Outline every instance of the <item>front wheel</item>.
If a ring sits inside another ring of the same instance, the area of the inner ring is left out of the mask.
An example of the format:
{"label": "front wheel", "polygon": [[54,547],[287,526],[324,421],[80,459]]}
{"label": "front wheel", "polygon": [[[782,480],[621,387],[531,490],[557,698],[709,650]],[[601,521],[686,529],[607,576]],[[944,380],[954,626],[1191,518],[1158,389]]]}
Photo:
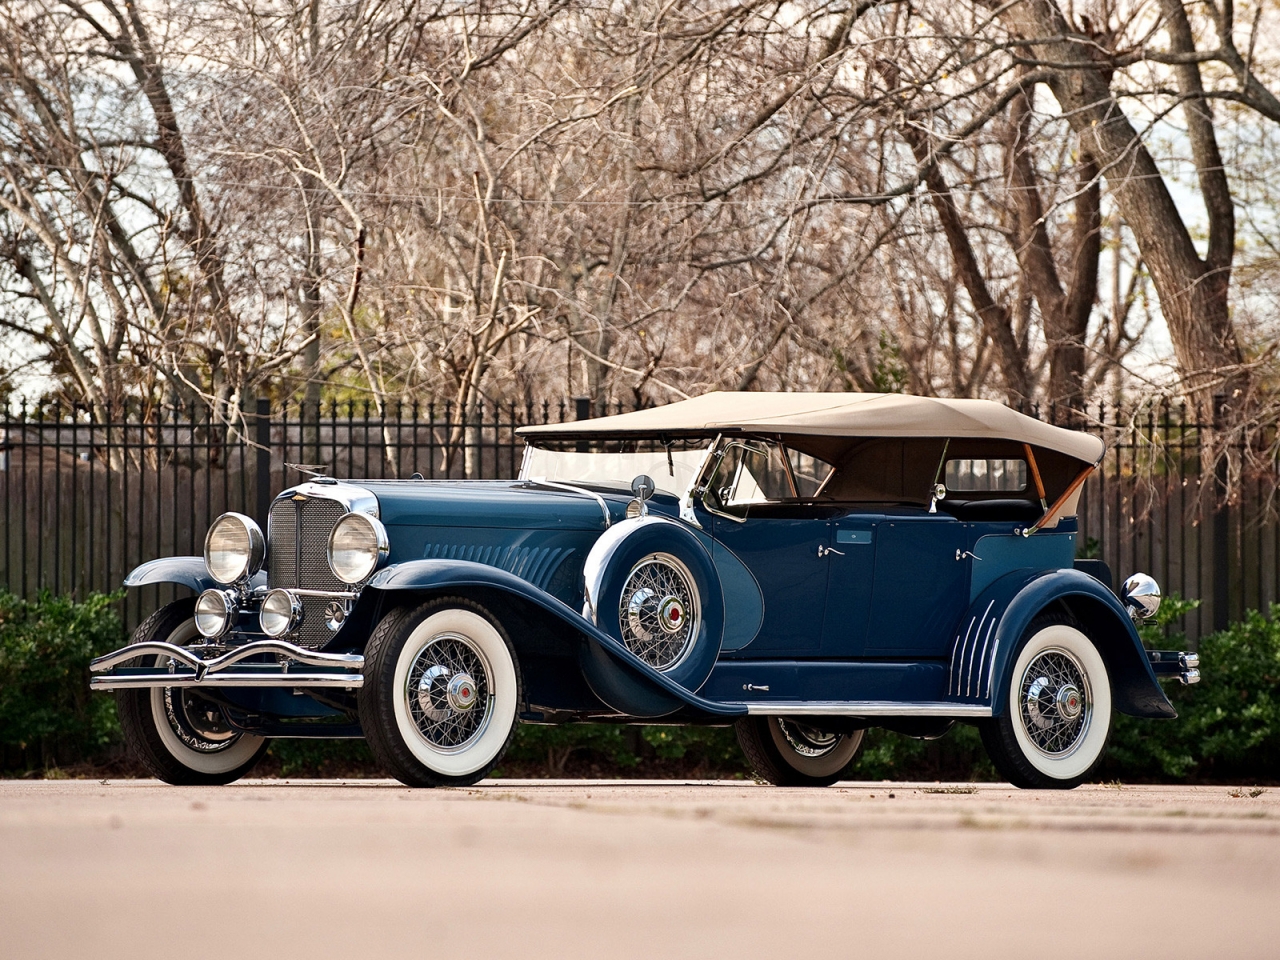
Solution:
{"label": "front wheel", "polygon": [[514,731],[522,695],[520,671],[509,639],[499,622],[483,606],[463,598],[443,598],[415,607],[402,607],[387,613],[375,630],[365,651],[365,680],[358,699],[362,727],[374,756],[394,777],[409,786],[422,787],[471,785],[486,776],[500,760]]}
{"label": "front wheel", "polygon": [[[222,785],[240,779],[258,763],[270,744],[267,739],[237,731],[228,724],[221,707],[190,688],[145,688],[117,690],[117,711],[126,744],[145,768],[160,780],[176,785]],[[194,598],[188,598],[163,606],[137,629],[132,642],[161,641],[184,647],[199,637],[194,620]]]}
{"label": "front wheel", "polygon": [[1008,677],[1004,714],[980,723],[981,738],[997,770],[1014,785],[1024,788],[1070,789],[1085,781],[1104,756],[1111,726],[1112,696],[1106,664],[1091,640],[1072,622],[1059,617],[1044,617],[1034,621],[1027,631]]}
{"label": "front wheel", "polygon": [[861,746],[864,734],[863,730],[835,733],[790,718],[749,716],[735,722],[735,730],[739,744],[759,779],[781,786],[829,786],[842,778]]}

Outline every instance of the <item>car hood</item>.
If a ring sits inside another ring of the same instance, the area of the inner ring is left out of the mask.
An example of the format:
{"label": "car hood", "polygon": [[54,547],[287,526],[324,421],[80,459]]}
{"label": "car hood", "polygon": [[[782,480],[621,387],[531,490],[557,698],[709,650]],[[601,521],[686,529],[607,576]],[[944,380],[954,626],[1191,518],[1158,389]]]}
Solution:
{"label": "car hood", "polygon": [[623,519],[629,494],[596,491],[580,493],[516,481],[362,481],[357,484],[370,491],[378,499],[380,519],[388,526],[403,526],[583,530],[600,531],[605,528],[604,513],[598,496],[604,500],[613,521]]}

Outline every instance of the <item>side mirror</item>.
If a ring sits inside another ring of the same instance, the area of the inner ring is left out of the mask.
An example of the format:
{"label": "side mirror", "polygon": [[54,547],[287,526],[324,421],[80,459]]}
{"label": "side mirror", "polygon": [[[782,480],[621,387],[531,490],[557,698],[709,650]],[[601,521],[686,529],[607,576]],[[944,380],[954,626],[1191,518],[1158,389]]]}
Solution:
{"label": "side mirror", "polygon": [[630,485],[634,498],[628,505],[626,511],[626,517],[630,519],[648,515],[647,502],[654,494],[656,486],[653,480],[647,475],[642,474],[635,477]]}
{"label": "side mirror", "polygon": [[1159,585],[1152,577],[1142,573],[1135,573],[1124,582],[1120,591],[1120,598],[1135,624],[1155,616],[1161,604],[1162,597]]}
{"label": "side mirror", "polygon": [[635,497],[644,502],[651,498],[655,492],[656,486],[653,480],[647,475],[642,474],[635,477],[631,483],[631,491]]}

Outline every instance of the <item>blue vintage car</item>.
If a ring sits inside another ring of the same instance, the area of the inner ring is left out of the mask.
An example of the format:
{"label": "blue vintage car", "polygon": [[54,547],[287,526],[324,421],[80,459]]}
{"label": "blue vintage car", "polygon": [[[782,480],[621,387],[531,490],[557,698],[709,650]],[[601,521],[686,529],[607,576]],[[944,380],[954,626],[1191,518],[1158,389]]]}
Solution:
{"label": "blue vintage car", "polygon": [[1116,594],[1105,564],[1077,559],[1076,504],[1104,449],[1097,437],[1044,424],[988,401],[863,394],[716,393],[670,406],[589,421],[524,428],[527,452],[517,481],[340,481],[323,477],[283,491],[271,505],[267,534],[243,514],[225,513],[208,530],[204,556],[155,560],[131,572],[126,584],[183,583],[197,595],[163,607],[139,627],[132,644],[93,663],[92,688],[115,691],[126,740],[149,771],[172,784],[225,784],[249,772],[274,737],[360,737],[393,776],[413,786],[472,785],[499,763],[517,723],[616,722],[729,725],[760,778],[781,785],[827,785],[846,774],[869,726],[932,739],[958,722],[976,725],[999,772],[1020,787],[1072,787],[1087,778],[1103,756],[1114,711],[1150,719],[1176,716],[1158,679],[1198,680],[1195,654],[1145,649],[1134,626],[1160,605],[1154,580],[1134,573]]}

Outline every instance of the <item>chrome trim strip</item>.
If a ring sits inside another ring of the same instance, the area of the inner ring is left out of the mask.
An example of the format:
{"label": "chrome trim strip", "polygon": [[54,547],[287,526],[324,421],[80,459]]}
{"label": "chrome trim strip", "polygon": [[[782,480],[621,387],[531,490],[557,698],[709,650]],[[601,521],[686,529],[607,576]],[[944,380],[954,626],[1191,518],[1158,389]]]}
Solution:
{"label": "chrome trim strip", "polygon": [[[975,636],[974,649],[974,655],[971,659],[968,679],[966,683],[966,696],[970,696],[969,691],[975,664],[980,664],[985,661],[986,651],[996,624],[996,618],[992,618],[989,624],[983,644],[981,654],[977,654],[977,640]],[[981,698],[981,669],[979,665],[978,688],[976,695]]]}
{"label": "chrome trim strip", "polygon": [[994,700],[994,670],[998,651],[1000,643],[1000,639],[997,634],[992,650],[990,661],[988,668],[987,693],[987,700]]}
{"label": "chrome trim strip", "polygon": [[[969,640],[975,625],[978,621],[976,617],[971,617],[962,642],[958,634],[956,640],[956,647],[952,657],[951,670],[951,675],[955,680],[955,697],[960,695],[960,684],[959,679],[963,670],[963,663]],[[949,678],[948,695],[952,695],[951,690],[951,683]],[[957,654],[959,659],[959,667],[957,667]]]}
{"label": "chrome trim strip", "polygon": [[214,659],[204,660],[194,653],[191,649],[163,642],[153,641],[133,644],[93,660],[90,665],[91,672],[102,672],[138,656],[155,654],[169,657],[192,668],[201,676],[219,672],[231,665],[252,656],[269,653],[279,654],[297,662],[312,666],[338,667],[358,671],[363,668],[364,656],[357,654],[334,654],[315,652],[281,640],[267,639],[248,643]]}
{"label": "chrome trim strip", "polygon": [[607,502],[601,495],[580,487],[569,484],[549,480],[544,477],[539,478],[531,478],[524,482],[537,486],[545,486],[590,497],[596,500],[602,511],[604,518],[605,528],[608,529],[613,523]]}
{"label": "chrome trim strip", "polygon": [[355,689],[363,687],[364,679],[363,674],[265,673],[224,673],[199,678],[193,673],[165,674],[138,674],[95,676],[90,679],[90,688],[96,690],[158,687],[173,688],[216,686],[305,688],[310,687],[333,687]]}
{"label": "chrome trim strip", "polygon": [[861,717],[884,716],[961,717],[990,717],[992,712],[990,706],[978,704],[959,704],[948,702],[922,702],[912,703],[885,701],[779,702],[732,702],[728,705],[744,706],[750,715],[797,716],[848,716]]}

